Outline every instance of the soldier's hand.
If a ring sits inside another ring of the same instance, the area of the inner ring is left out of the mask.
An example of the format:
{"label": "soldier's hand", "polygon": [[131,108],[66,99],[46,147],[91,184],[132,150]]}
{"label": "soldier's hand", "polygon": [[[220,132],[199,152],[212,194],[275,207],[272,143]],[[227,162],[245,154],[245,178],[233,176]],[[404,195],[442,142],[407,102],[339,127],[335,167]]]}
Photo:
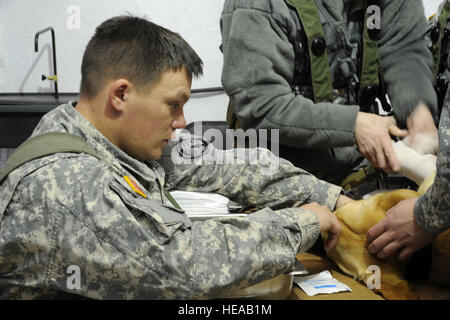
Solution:
{"label": "soldier's hand", "polygon": [[368,247],[368,251],[373,254],[376,254],[378,258],[383,259],[387,258],[396,253],[398,260],[403,261],[407,260],[413,253],[424,247],[432,241],[434,236],[428,233],[419,226],[414,215],[414,207],[418,198],[410,198],[402,201],[388,211],[385,218],[380,222],[367,231],[367,240],[370,244]]}
{"label": "soldier's hand", "polygon": [[341,231],[341,225],[337,219],[326,206],[319,205],[319,204],[314,202],[301,206],[301,208],[307,209],[313,212],[317,215],[319,222],[319,227],[321,234],[326,233],[327,235],[326,243],[324,243],[324,250],[328,251],[335,247],[338,241]]}
{"label": "soldier's hand", "polygon": [[410,115],[407,120],[408,135],[403,141],[404,144],[421,154],[437,154],[439,147],[438,131],[430,111],[425,105],[422,104],[417,107],[414,110]]}
{"label": "soldier's hand", "polygon": [[365,158],[367,158],[374,166],[383,170],[388,173],[392,173],[400,170],[400,164],[396,154],[392,146],[392,142],[390,134],[399,137],[403,137],[407,135],[407,131],[399,129],[394,118],[392,117],[384,117],[368,113],[359,112],[357,117],[355,131],[355,137],[359,150]]}

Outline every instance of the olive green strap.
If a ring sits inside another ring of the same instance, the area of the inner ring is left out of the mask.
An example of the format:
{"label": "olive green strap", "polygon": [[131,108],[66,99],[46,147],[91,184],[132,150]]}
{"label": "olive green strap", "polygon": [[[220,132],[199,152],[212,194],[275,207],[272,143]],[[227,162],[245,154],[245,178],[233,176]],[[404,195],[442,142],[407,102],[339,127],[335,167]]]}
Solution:
{"label": "olive green strap", "polygon": [[16,169],[24,164],[33,160],[57,153],[69,152],[80,153],[87,153],[99,159],[102,159],[96,152],[89,147],[81,137],[64,133],[53,132],[40,135],[29,139],[19,146],[9,158],[0,172],[0,184],[9,174],[9,173]]}
{"label": "olive green strap", "polygon": [[285,0],[286,3],[296,8],[298,14],[307,37],[310,56],[311,72],[311,76],[314,96],[314,100],[316,103],[326,101],[331,102],[334,96],[328,58],[324,33],[318,10],[314,0]]}
{"label": "olive green strap", "polygon": [[171,203],[176,209],[183,210],[177,202],[169,192],[168,190],[163,187],[162,186],[163,192],[164,194]]}
{"label": "olive green strap", "polygon": [[367,23],[369,13],[367,11],[367,0],[359,1],[363,4],[365,20],[364,21],[363,41],[362,56],[362,66],[360,83],[358,95],[359,99],[359,104],[364,106],[373,102],[373,98],[378,94],[380,86],[380,82],[381,66],[378,49],[376,41],[371,39],[368,28]]}
{"label": "olive green strap", "polygon": [[450,2],[446,1],[440,13],[439,14],[438,22],[439,32],[439,39],[433,44],[432,48],[432,52],[434,59],[435,63],[433,73],[435,78],[437,77],[441,56],[441,47],[445,29],[446,27],[447,20],[450,15]]}

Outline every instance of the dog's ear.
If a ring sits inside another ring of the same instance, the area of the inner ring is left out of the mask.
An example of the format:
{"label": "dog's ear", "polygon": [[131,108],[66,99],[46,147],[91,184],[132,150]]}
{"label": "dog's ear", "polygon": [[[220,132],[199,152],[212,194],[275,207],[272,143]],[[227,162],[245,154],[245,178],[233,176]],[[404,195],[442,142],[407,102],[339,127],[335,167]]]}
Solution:
{"label": "dog's ear", "polygon": [[430,175],[426,178],[426,179],[420,186],[418,190],[418,193],[421,195],[425,194],[427,191],[431,186],[434,182],[435,177],[436,175],[436,171],[435,171]]}

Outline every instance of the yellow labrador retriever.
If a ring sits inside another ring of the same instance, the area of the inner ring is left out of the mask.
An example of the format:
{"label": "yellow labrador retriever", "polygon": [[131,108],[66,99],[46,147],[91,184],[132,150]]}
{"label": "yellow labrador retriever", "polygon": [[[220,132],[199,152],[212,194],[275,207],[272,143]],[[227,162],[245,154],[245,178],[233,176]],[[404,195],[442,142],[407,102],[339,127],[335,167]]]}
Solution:
{"label": "yellow labrador retriever", "polygon": [[[380,289],[375,289],[387,299],[419,299],[418,295],[411,284],[403,279],[403,272],[406,266],[404,263],[400,263],[395,256],[382,260],[369,253],[367,248],[369,244],[366,238],[368,230],[383,219],[387,211],[401,201],[406,199],[420,196],[430,187],[434,179],[434,173],[423,183],[417,192],[410,190],[397,190],[379,194],[367,199],[348,203],[334,212],[342,226],[342,232],[338,243],[335,248],[328,252],[328,256],[339,266],[341,270],[366,284],[372,275],[368,270],[369,266],[375,265],[380,268],[381,280]],[[450,284],[450,228],[432,240],[432,264],[430,277],[439,283]],[[322,235],[326,242],[326,234]]]}

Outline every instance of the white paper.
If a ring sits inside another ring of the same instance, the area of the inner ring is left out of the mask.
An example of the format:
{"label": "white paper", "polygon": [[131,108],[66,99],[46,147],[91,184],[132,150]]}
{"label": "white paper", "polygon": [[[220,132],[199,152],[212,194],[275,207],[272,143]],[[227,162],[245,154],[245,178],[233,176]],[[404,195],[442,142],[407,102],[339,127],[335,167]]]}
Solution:
{"label": "white paper", "polygon": [[185,191],[171,191],[170,193],[187,215],[198,215],[205,214],[209,215],[218,214],[229,214],[228,205],[229,199],[226,197],[218,194],[212,193],[189,192]]}
{"label": "white paper", "polygon": [[333,278],[329,271],[325,271],[318,274],[308,276],[298,277],[294,277],[294,282],[309,296],[313,296],[319,294],[328,294],[345,291],[352,291],[348,286],[344,284]]}

